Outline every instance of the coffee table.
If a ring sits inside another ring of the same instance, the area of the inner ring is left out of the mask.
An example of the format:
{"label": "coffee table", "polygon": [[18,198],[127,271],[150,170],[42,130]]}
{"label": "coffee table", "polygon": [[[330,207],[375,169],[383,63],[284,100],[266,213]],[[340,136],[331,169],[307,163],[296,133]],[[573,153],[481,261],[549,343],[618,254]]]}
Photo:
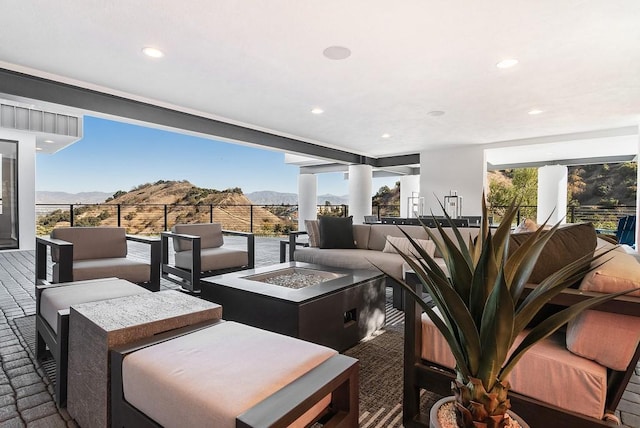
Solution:
{"label": "coffee table", "polygon": [[[384,276],[380,271],[343,269],[298,262],[289,262],[207,278],[201,281],[201,297],[212,302],[222,305],[224,318],[331,347],[343,352],[385,325],[385,285]],[[312,274],[327,277],[324,282],[302,288],[294,289],[267,283],[263,281],[288,273]]]}

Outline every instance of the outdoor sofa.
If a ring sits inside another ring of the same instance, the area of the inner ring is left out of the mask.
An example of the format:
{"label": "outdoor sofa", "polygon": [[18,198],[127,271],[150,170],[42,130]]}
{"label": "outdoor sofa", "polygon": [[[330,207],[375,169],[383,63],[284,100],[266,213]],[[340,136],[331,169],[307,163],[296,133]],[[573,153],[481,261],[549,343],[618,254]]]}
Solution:
{"label": "outdoor sofa", "polygon": [[[525,354],[510,376],[512,409],[531,426],[560,427],[598,427],[619,423],[615,411],[640,358],[640,290],[603,304],[578,316],[567,328],[542,341]],[[453,370],[455,362],[445,340],[416,302],[407,294],[405,317],[405,341],[403,421],[405,427],[428,426],[428,416],[420,411],[420,390],[425,389],[444,396],[452,395],[451,382],[455,376]],[[605,263],[588,273],[576,288],[569,288],[549,302],[541,316],[547,316],[562,308],[603,292],[621,291],[640,286],[640,263],[620,247],[593,263]],[[560,228],[546,246],[530,278],[530,282],[523,298],[546,276],[583,255],[610,248],[612,244],[596,237],[595,229],[588,223]],[[526,238],[526,234],[512,234],[510,246],[517,246]],[[412,278],[417,292],[421,288]]]}
{"label": "outdoor sofa", "polygon": [[[441,267],[445,267],[444,260],[421,225],[367,224],[350,225],[350,218],[322,218],[318,221],[306,221],[307,231],[292,231],[289,236],[290,260],[334,267],[354,269],[382,269],[393,277],[387,277],[387,287],[393,287],[393,306],[398,309],[403,309],[403,290],[393,278],[402,278],[406,267],[404,260],[391,243],[402,250],[411,251],[403,231],[422,244],[435,259]],[[475,238],[480,229],[469,227],[457,228],[465,238]],[[309,235],[309,247],[301,247],[296,239],[303,235]],[[449,227],[441,230],[455,241],[453,230]],[[438,228],[429,228],[437,237],[441,236]],[[324,228],[320,231],[321,223]]]}

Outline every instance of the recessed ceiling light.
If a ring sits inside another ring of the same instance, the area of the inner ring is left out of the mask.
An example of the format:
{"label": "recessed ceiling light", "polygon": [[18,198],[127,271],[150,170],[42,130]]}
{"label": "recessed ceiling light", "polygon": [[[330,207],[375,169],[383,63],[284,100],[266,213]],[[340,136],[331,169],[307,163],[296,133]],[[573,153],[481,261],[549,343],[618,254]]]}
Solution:
{"label": "recessed ceiling light", "polygon": [[514,66],[518,64],[519,61],[516,59],[506,59],[502,60],[496,64],[496,67],[503,69],[509,68]]}
{"label": "recessed ceiling light", "polygon": [[535,109],[533,109],[528,112],[529,115],[537,115],[543,113],[543,110]]}
{"label": "recessed ceiling light", "polygon": [[45,143],[51,144],[54,143],[54,141],[52,140],[47,139],[49,140],[44,140],[44,144]]}
{"label": "recessed ceiling light", "polygon": [[44,150],[40,147],[36,147],[36,151],[41,151]]}
{"label": "recessed ceiling light", "polygon": [[350,49],[340,46],[330,46],[323,51],[323,55],[327,58],[333,60],[342,60],[348,58],[351,54]]}
{"label": "recessed ceiling light", "polygon": [[443,111],[431,111],[427,113],[429,116],[436,117],[444,115],[446,113]]}
{"label": "recessed ceiling light", "polygon": [[142,50],[143,53],[148,56],[154,58],[160,58],[164,56],[163,52],[156,48],[150,47],[144,47]]}
{"label": "recessed ceiling light", "polygon": [[391,135],[387,133],[385,133],[381,135],[381,138],[383,138],[387,139],[391,137]]}
{"label": "recessed ceiling light", "polygon": [[324,110],[320,108],[313,108],[311,111],[311,113],[318,115],[322,114],[323,112],[324,114]]}

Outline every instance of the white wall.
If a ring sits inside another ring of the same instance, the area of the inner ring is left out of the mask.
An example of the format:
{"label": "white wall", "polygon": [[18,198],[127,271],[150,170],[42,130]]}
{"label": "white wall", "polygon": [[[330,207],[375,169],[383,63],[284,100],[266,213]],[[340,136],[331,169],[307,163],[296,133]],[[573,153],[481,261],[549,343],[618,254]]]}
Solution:
{"label": "white wall", "polygon": [[566,166],[560,165],[550,165],[538,168],[537,216],[537,224],[543,224],[549,218],[548,224],[552,225],[559,222],[566,223],[567,192],[568,180],[568,170]]}
{"label": "white wall", "polygon": [[[404,218],[408,218],[415,217],[412,212],[409,212],[408,205],[408,198],[415,194],[419,195],[420,191],[420,175],[409,175],[400,177],[400,217]],[[424,209],[424,205],[422,208]]]}
{"label": "white wall", "polygon": [[31,250],[35,249],[35,151],[36,139],[35,135],[6,129],[0,127],[0,139],[18,142],[18,182],[19,248],[22,250]]}
{"label": "white wall", "polygon": [[463,197],[462,215],[468,216],[482,215],[482,193],[486,186],[486,164],[483,146],[478,145],[432,151],[424,151],[420,153],[420,195],[425,199],[425,215],[433,214],[437,216],[444,215],[440,205],[451,190],[455,190],[459,196]]}

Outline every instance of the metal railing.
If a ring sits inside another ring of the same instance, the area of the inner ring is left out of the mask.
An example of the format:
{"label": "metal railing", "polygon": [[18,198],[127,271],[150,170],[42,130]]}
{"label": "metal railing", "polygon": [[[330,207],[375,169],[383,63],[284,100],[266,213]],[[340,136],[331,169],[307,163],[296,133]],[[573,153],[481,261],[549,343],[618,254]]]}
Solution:
{"label": "metal railing", "polygon": [[[149,235],[154,235],[169,229],[177,223],[220,222],[225,229],[249,232],[265,236],[278,236],[287,235],[289,231],[298,229],[298,205],[211,205],[159,204],[106,204],[36,204],[36,227],[38,235],[47,235],[55,226],[116,226],[127,227],[127,233]],[[583,206],[567,208],[567,223],[592,222],[596,228],[616,231],[618,218],[636,214],[636,206],[603,207],[599,206]],[[325,215],[343,217],[348,216],[348,205],[325,205],[317,205],[318,216]],[[400,205],[374,205],[371,210],[378,218],[399,216]],[[537,206],[521,206],[517,215],[516,224],[520,223],[524,218],[537,219]],[[489,211],[494,224],[499,223],[507,207],[493,206]]]}

